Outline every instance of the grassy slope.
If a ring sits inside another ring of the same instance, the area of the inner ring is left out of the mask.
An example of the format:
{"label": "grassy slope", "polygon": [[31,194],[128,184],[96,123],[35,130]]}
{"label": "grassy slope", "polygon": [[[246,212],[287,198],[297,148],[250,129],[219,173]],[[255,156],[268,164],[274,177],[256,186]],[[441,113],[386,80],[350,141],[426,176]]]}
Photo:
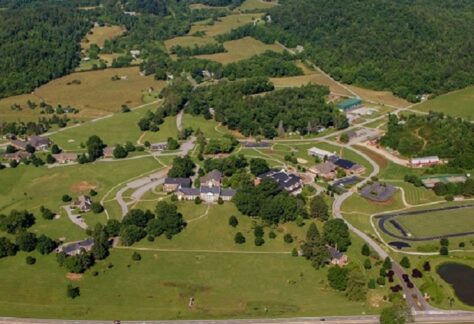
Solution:
{"label": "grassy slope", "polygon": [[474,87],[467,87],[467,88],[449,93],[444,95],[439,96],[431,100],[429,100],[418,105],[414,106],[414,109],[426,112],[430,111],[443,112],[443,113],[471,120],[474,118]]}

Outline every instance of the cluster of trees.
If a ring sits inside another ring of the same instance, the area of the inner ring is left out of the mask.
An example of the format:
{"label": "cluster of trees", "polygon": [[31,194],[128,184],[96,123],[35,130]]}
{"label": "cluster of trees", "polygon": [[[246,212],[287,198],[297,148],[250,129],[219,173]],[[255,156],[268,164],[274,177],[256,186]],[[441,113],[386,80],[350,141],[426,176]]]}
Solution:
{"label": "cluster of trees", "polygon": [[210,139],[207,143],[204,148],[204,153],[207,154],[211,154],[228,153],[232,152],[239,143],[237,139],[231,135],[227,134],[222,137],[223,138],[215,139]]}
{"label": "cluster of trees", "polygon": [[89,21],[83,12],[58,3],[49,2],[36,6],[27,6],[0,11],[0,62],[2,73],[0,80],[0,98],[13,95],[29,92],[40,85],[50,80],[71,72],[79,62],[80,42],[91,26]]}
{"label": "cluster of trees", "polygon": [[348,299],[352,301],[362,301],[366,299],[367,293],[366,280],[364,275],[360,268],[356,265],[351,265],[348,267],[340,267],[338,266],[332,267],[328,270],[327,277],[329,284],[333,289],[344,292]]}
{"label": "cluster of trees", "polygon": [[230,10],[241,5],[245,0],[193,0],[192,3],[199,3],[210,6],[216,7],[220,7],[229,6]]}
{"label": "cluster of trees", "polygon": [[294,63],[295,57],[286,51],[283,53],[279,53],[271,51],[268,51],[262,54],[254,56],[250,58],[226,65],[223,71],[223,76],[231,79],[257,77],[278,77],[302,75],[303,73],[302,69]]}
{"label": "cluster of trees", "polygon": [[192,47],[184,47],[180,45],[174,46],[170,49],[171,54],[175,54],[179,57],[200,55],[222,53],[226,52],[226,50],[222,43],[211,43],[203,45],[200,46],[196,45]]}
{"label": "cluster of trees", "polygon": [[455,168],[470,170],[474,168],[474,142],[468,139],[474,138],[474,125],[470,122],[444,115],[441,113],[432,112],[426,115],[420,115],[412,114],[408,116],[398,117],[394,115],[389,115],[388,130],[381,140],[381,144],[398,151],[402,154],[408,156],[427,156],[436,155],[442,158],[449,159],[448,166]]}
{"label": "cluster of trees", "polygon": [[465,54],[473,51],[473,37],[468,31],[472,29],[474,24],[474,4],[468,0],[454,5],[444,1],[418,2],[400,1],[388,3],[382,0],[357,1],[351,2],[325,0],[321,1],[303,0],[289,0],[269,10],[273,23],[254,29],[268,40],[270,34],[288,46],[304,45],[306,56],[341,82],[359,85],[379,90],[391,90],[397,95],[412,101],[417,101],[420,95],[426,93],[440,93],[464,87],[474,82],[474,70],[464,68],[474,66],[474,56]]}
{"label": "cluster of trees", "polygon": [[233,198],[235,205],[242,214],[250,216],[258,216],[266,222],[270,224],[293,221],[299,216],[306,218],[308,217],[307,212],[304,207],[305,203],[302,198],[298,198],[281,189],[273,179],[263,179],[258,186],[251,185],[241,188]]}
{"label": "cluster of trees", "polygon": [[12,210],[8,215],[0,215],[0,230],[15,236],[15,240],[13,243],[8,237],[0,237],[0,258],[9,256],[13,256],[19,251],[31,252],[35,250],[42,254],[50,254],[57,246],[57,242],[45,235],[38,236],[34,233],[26,231],[35,224],[35,219],[34,215],[25,210],[23,211]]}
{"label": "cluster of trees", "polygon": [[66,127],[70,119],[69,119],[67,115],[59,116],[55,114],[50,117],[51,118],[40,117],[37,122],[30,121],[26,122],[21,121],[19,122],[2,122],[0,125],[0,134],[4,135],[8,134],[12,134],[17,136],[32,135],[39,135],[47,132],[54,124],[61,128]]}
{"label": "cluster of trees", "polygon": [[[440,182],[436,183],[433,189],[436,195],[446,197],[447,200],[451,200],[455,196],[464,195],[462,196],[470,197],[474,195],[474,179],[469,178],[464,182],[452,183],[448,183]],[[419,176],[413,175],[405,175],[405,181],[411,183],[417,187],[424,186]]]}
{"label": "cluster of trees", "polygon": [[173,160],[172,167],[168,173],[168,177],[177,178],[186,178],[192,176],[194,173],[195,164],[190,157],[190,156],[187,155],[183,157],[178,156]]}

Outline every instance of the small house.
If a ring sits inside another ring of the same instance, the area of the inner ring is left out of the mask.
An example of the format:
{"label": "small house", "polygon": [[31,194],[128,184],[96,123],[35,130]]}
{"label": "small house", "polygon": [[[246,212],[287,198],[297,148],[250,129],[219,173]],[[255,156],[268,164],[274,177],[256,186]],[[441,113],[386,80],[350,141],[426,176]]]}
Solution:
{"label": "small house", "polygon": [[263,179],[267,179],[269,178],[274,180],[278,184],[280,188],[289,192],[293,192],[298,190],[302,188],[303,184],[302,178],[295,174],[290,173],[284,170],[271,170],[258,176],[254,184],[258,185]]}
{"label": "small house", "polygon": [[106,158],[113,158],[113,155],[114,147],[110,147],[108,146],[103,149],[103,157]]}
{"label": "small house", "polygon": [[336,166],[341,168],[345,170],[346,174],[361,174],[365,172],[365,167],[362,166],[356,163],[349,160],[343,159],[338,159],[333,162]]}
{"label": "small house", "polygon": [[309,171],[326,180],[331,180],[335,178],[336,176],[336,171],[337,167],[334,163],[330,161],[326,161],[310,168]]}
{"label": "small house", "polygon": [[347,255],[341,252],[337,249],[337,247],[328,246],[328,250],[331,258],[330,262],[332,265],[336,265],[342,267],[347,265],[348,263],[348,259]]}
{"label": "small house", "polygon": [[438,156],[429,156],[427,157],[414,158],[410,160],[410,166],[415,168],[422,167],[427,167],[439,164],[442,162]]}
{"label": "small house", "polygon": [[318,158],[318,159],[322,160],[336,156],[336,154],[325,150],[320,149],[316,147],[311,147],[313,148],[308,149],[308,155]]}
{"label": "small house", "polygon": [[64,164],[72,162],[75,162],[77,159],[77,154],[75,153],[69,153],[61,152],[63,153],[54,154],[52,155],[56,161],[57,163]]}
{"label": "small house", "polygon": [[78,197],[78,199],[73,202],[72,207],[77,209],[82,212],[87,212],[91,210],[92,204],[90,197],[83,195],[82,195]]}
{"label": "small house", "polygon": [[82,251],[86,251],[87,252],[91,251],[92,247],[94,246],[94,242],[92,239],[88,238],[87,239],[80,241],[72,243],[61,245],[63,246],[58,247],[57,251],[61,253],[62,252],[70,256],[73,256],[78,254]]}
{"label": "small house", "polygon": [[14,161],[19,162],[25,159],[31,158],[32,154],[28,152],[24,151],[16,151],[18,152],[10,153],[5,153],[3,156],[4,159],[10,161]]}
{"label": "small house", "polygon": [[161,142],[159,143],[154,143],[150,145],[150,150],[153,152],[163,151],[167,149],[167,143],[165,142]]}

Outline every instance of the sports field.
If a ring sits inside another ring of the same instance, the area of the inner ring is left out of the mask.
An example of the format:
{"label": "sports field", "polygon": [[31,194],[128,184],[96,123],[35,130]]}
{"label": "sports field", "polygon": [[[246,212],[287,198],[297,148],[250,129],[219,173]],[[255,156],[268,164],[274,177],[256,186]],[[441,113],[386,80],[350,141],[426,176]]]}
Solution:
{"label": "sports field", "polygon": [[470,120],[474,120],[474,86],[459,90],[439,96],[435,98],[422,103],[413,107],[413,109],[419,110],[425,112],[433,111],[440,112],[454,116],[464,118]]}
{"label": "sports field", "polygon": [[414,215],[395,217],[396,221],[400,223],[411,236],[416,237],[422,237],[439,236],[474,231],[474,214],[472,208],[459,209],[433,212],[418,215]]}
{"label": "sports field", "polygon": [[206,59],[219,62],[223,64],[227,64],[248,58],[253,56],[264,52],[270,50],[277,52],[282,52],[282,48],[275,44],[269,45],[250,37],[246,37],[237,40],[229,41],[224,43],[224,47],[226,48],[227,52],[223,53],[212,54],[206,55],[200,55],[196,57]]}

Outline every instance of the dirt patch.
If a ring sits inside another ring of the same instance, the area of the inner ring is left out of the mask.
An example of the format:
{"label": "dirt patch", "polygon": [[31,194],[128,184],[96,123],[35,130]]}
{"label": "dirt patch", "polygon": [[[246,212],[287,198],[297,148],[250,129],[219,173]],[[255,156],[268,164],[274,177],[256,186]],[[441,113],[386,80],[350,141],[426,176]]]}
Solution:
{"label": "dirt patch", "polygon": [[80,181],[80,182],[73,184],[70,189],[73,192],[80,192],[89,191],[92,189],[96,189],[97,187],[97,186],[86,181]]}
{"label": "dirt patch", "polygon": [[389,163],[389,161],[381,155],[363,146],[359,145],[355,145],[356,148],[362,152],[367,155],[378,164],[381,169],[383,169],[387,167]]}
{"label": "dirt patch", "polygon": [[81,274],[72,273],[68,273],[66,276],[67,279],[73,281],[78,281],[82,280],[83,275]]}
{"label": "dirt patch", "polygon": [[375,293],[369,293],[368,298],[369,305],[374,308],[380,308],[385,302],[383,298],[383,295],[373,292]]}

